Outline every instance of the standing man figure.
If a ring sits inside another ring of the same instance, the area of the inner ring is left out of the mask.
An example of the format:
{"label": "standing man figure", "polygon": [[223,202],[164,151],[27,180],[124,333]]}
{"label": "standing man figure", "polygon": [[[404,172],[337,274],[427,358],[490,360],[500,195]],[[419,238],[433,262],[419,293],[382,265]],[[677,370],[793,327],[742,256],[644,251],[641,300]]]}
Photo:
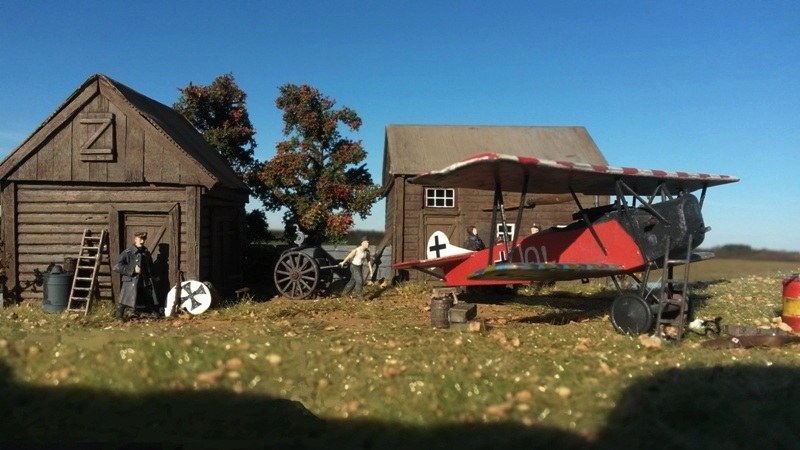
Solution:
{"label": "standing man figure", "polygon": [[121,274],[121,283],[120,296],[115,315],[117,319],[123,320],[126,308],[142,307],[151,310],[157,310],[159,303],[156,296],[152,275],[152,269],[153,263],[151,254],[145,245],[147,237],[147,232],[136,232],[134,236],[134,245],[128,248],[121,253],[113,270]]}
{"label": "standing man figure", "polygon": [[351,273],[350,279],[342,291],[342,295],[347,295],[352,289],[358,298],[363,298],[363,264],[366,263],[369,270],[369,277],[371,278],[373,271],[371,262],[368,255],[369,242],[367,236],[363,237],[359,246],[355,248],[340,262],[340,266],[344,267],[348,262],[352,260],[350,269]]}
{"label": "standing man figure", "polygon": [[467,232],[468,236],[465,245],[466,249],[476,251],[482,250],[486,248],[485,244],[482,240],[478,235],[478,229],[474,226],[467,227]]}

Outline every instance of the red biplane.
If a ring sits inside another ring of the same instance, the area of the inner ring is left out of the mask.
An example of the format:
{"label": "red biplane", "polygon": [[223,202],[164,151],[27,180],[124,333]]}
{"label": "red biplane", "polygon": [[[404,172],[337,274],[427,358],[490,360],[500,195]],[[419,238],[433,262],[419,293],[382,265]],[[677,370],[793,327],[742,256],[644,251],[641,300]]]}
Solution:
{"label": "red biplane", "polygon": [[[711,253],[694,251],[703,241],[707,230],[701,211],[708,187],[735,182],[739,179],[731,176],[616,167],[489,153],[479,155],[440,170],[416,176],[409,182],[439,187],[468,188],[494,191],[491,229],[502,223],[501,230],[509,230],[502,192],[520,192],[520,205],[525,205],[527,193],[571,195],[578,209],[571,224],[550,228],[525,237],[510,236],[497,240],[491,234],[488,249],[472,251],[452,245],[444,233],[436,232],[429,237],[426,258],[393,264],[394,269],[416,269],[439,277],[449,286],[468,286],[494,284],[519,284],[541,281],[583,280],[596,277],[611,277],[621,294],[612,303],[610,316],[614,327],[620,332],[637,334],[649,332],[656,323],[660,334],[663,325],[670,324],[677,326],[680,337],[683,333],[685,320],[693,315],[689,298],[688,270],[690,263],[713,257]],[[579,201],[577,194],[615,196],[616,200],[608,205],[584,208]],[[631,275],[639,284],[639,293],[623,292],[617,277],[621,275]],[[647,282],[654,268],[663,271],[656,288]],[[522,211],[520,206],[513,231],[520,230]],[[672,268],[684,267],[682,278],[676,278]],[[691,193],[700,190],[700,198]]]}

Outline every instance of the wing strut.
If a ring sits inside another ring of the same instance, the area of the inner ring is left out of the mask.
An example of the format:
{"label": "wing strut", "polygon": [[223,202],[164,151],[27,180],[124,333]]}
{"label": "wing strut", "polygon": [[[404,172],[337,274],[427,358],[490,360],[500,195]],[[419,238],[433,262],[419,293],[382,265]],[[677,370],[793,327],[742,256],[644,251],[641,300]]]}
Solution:
{"label": "wing strut", "polygon": [[497,194],[498,196],[498,203],[500,215],[502,226],[502,232],[503,242],[507,256],[509,251],[509,237],[508,233],[507,220],[505,212],[504,202],[502,192],[498,190]]}
{"label": "wing strut", "polygon": [[[506,253],[506,258],[510,258],[509,237],[507,229],[507,220],[505,212],[504,203],[499,175],[496,170],[494,174],[495,184],[495,189],[492,216],[492,222],[490,232],[490,241],[487,267],[494,264],[493,256],[494,254],[494,247],[496,242],[497,215],[499,211],[502,228],[503,243]],[[519,214],[523,212],[521,207]]]}
{"label": "wing strut", "polygon": [[583,219],[592,235],[598,244],[606,257],[609,253],[596,231],[585,210],[582,206],[576,194],[572,188],[570,188],[570,192],[575,202],[578,207]]}
{"label": "wing strut", "polygon": [[[627,191],[631,195],[642,204],[642,208],[643,208],[663,223],[669,225],[669,221],[665,218],[652,207],[650,203],[646,201],[632,189],[623,181],[620,179],[618,179],[616,188],[618,197],[624,198],[623,190]],[[573,192],[573,196],[575,195]]]}
{"label": "wing strut", "polygon": [[708,184],[706,183],[704,184],[703,185],[701,195],[699,203],[700,205],[700,209],[702,210],[703,205],[707,190],[708,186]]}
{"label": "wing strut", "polygon": [[515,223],[514,232],[512,237],[511,246],[507,253],[507,257],[509,262],[513,259],[511,256],[516,248],[517,243],[521,228],[522,218],[524,208],[522,207],[525,203],[529,178],[529,174],[523,169],[524,173],[523,178],[523,185],[519,202],[520,206],[517,213],[517,217]]}
{"label": "wing strut", "polygon": [[494,264],[493,257],[493,252],[496,239],[494,230],[496,229],[498,207],[498,203],[502,203],[502,194],[500,190],[500,182],[496,170],[494,175],[495,179],[495,189],[493,203],[491,223],[489,239],[489,247],[487,267]]}
{"label": "wing strut", "polygon": [[665,183],[660,183],[649,197],[648,200],[648,204],[653,204],[653,203],[657,196],[660,196],[662,202],[673,198],[672,194],[667,187]]}

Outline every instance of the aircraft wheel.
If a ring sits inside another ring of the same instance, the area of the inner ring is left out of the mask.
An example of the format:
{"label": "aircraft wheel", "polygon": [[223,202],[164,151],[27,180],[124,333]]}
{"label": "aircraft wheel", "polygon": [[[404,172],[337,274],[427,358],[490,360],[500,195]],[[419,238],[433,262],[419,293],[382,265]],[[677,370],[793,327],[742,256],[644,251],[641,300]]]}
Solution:
{"label": "aircraft wheel", "polygon": [[610,315],[613,326],[619,332],[624,334],[637,335],[646,333],[650,331],[653,325],[654,319],[654,315],[650,306],[644,299],[637,295],[633,294],[623,294],[614,299],[611,308]]}

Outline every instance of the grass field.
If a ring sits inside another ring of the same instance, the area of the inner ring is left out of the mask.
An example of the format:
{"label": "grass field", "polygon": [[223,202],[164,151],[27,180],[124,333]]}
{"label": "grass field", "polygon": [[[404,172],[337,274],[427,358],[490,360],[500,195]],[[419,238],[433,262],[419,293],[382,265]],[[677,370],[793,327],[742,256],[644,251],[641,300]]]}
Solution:
{"label": "grass field", "polygon": [[[800,355],[797,347],[734,349],[710,349],[700,345],[710,338],[690,333],[680,344],[620,335],[613,331],[606,313],[615,294],[604,283],[574,284],[564,283],[534,295],[522,293],[510,298],[474,296],[485,330],[431,329],[428,285],[407,284],[381,291],[372,286],[370,302],[335,298],[301,301],[252,299],[220,306],[202,315],[120,323],[111,320],[112,305],[101,303],[88,318],[42,312],[40,304],[26,303],[0,310],[0,443],[46,446],[83,442],[224,448],[536,448],[546,445],[563,448],[797,448],[800,430],[790,418],[800,402]],[[783,277],[800,270],[797,264],[714,260],[695,265],[697,315],[748,326],[770,326],[781,314]]]}

